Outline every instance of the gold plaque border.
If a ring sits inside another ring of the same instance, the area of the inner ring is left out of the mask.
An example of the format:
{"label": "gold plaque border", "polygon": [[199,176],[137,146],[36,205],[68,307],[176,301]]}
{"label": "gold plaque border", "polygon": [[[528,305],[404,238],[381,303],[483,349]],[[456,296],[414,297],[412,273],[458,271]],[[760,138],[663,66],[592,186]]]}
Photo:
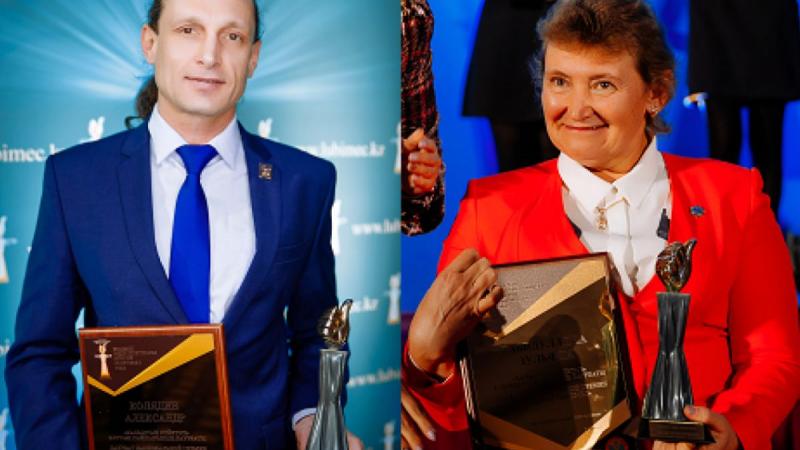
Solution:
{"label": "gold plaque border", "polygon": [[[482,434],[483,441],[488,444],[514,450],[528,450],[532,449],[551,450],[567,450],[590,449],[609,432],[615,429],[631,417],[628,403],[624,401],[619,403],[605,414],[588,429],[569,445],[564,446],[535,433],[529,431],[488,413],[479,411],[479,419],[484,430]],[[518,443],[495,438],[489,434],[494,433],[506,436],[510,435],[519,436],[519,441],[524,441],[525,445]]]}

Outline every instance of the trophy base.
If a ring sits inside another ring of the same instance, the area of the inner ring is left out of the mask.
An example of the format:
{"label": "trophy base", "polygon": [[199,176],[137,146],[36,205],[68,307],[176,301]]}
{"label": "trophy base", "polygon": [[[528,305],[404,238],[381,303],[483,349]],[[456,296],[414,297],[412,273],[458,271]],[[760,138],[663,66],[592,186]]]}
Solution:
{"label": "trophy base", "polygon": [[658,420],[642,418],[639,427],[639,438],[656,440],[673,443],[680,442],[685,442],[699,444],[710,444],[715,442],[707,426],[701,423],[685,421]]}

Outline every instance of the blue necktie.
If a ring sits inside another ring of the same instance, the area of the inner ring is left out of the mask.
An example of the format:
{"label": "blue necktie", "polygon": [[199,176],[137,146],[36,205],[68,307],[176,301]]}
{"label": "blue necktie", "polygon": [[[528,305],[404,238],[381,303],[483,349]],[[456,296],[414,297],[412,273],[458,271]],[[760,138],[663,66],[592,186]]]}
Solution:
{"label": "blue necktie", "polygon": [[176,150],[183,160],[187,172],[187,176],[179,192],[176,204],[171,245],[170,272],[169,279],[175,293],[190,323],[208,323],[210,318],[210,240],[208,207],[200,181],[201,172],[208,163],[218,153],[211,145],[183,145]]}

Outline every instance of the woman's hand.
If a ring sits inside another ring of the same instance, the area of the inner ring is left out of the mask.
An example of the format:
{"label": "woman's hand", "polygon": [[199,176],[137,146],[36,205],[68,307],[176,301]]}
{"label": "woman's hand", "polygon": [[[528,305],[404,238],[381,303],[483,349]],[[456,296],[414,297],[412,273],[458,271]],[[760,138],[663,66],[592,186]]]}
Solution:
{"label": "woman's hand", "polygon": [[402,168],[403,192],[418,195],[428,193],[434,190],[442,164],[440,155],[434,141],[426,137],[422,129],[418,127],[408,138],[403,139]]}
{"label": "woman's hand", "polygon": [[739,446],[739,441],[737,436],[727,419],[722,415],[702,406],[690,406],[684,407],[684,413],[690,420],[706,424],[709,428],[716,443],[699,446],[687,443],[667,443],[659,441],[655,441],[653,450],[689,450],[693,449],[706,450],[736,450]]}
{"label": "woman's hand", "polygon": [[423,434],[429,441],[436,441],[435,429],[427,414],[418,402],[407,390],[401,383],[401,449],[413,449],[415,450],[424,448]]}
{"label": "woman's hand", "polygon": [[475,249],[465,249],[445,269],[440,272],[420,303],[409,328],[408,339],[409,356],[414,364],[423,371],[445,378],[452,373],[454,362],[456,344],[467,336],[485,313],[496,305],[502,297],[502,290],[494,284],[497,277],[488,260],[480,257]]}

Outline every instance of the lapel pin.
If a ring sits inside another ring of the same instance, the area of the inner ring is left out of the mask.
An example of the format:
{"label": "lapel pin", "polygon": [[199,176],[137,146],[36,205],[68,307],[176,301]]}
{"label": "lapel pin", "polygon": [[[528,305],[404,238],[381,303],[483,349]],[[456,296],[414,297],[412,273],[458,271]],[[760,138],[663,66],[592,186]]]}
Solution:
{"label": "lapel pin", "polygon": [[266,180],[271,180],[272,178],[272,165],[267,163],[259,163],[259,179]]}
{"label": "lapel pin", "polygon": [[695,217],[700,217],[704,215],[705,211],[703,207],[696,205],[695,206],[691,206],[690,211],[691,215]]}
{"label": "lapel pin", "polygon": [[668,240],[670,224],[670,220],[667,215],[666,208],[663,207],[660,220],[657,230],[657,236],[666,241]]}

